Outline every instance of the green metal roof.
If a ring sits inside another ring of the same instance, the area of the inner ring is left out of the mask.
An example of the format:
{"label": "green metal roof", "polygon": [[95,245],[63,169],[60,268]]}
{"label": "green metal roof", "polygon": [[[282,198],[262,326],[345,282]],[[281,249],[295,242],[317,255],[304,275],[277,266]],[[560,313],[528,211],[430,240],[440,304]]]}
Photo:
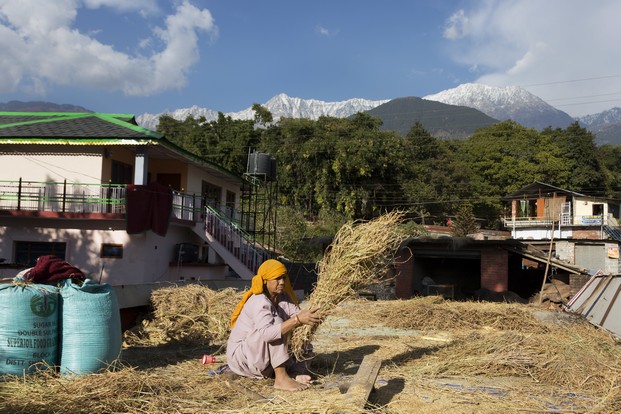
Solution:
{"label": "green metal roof", "polygon": [[97,143],[101,143],[100,139],[146,139],[150,141],[154,139],[162,139],[162,135],[154,131],[138,126],[133,115],[121,114],[86,113],[64,112],[0,112],[0,142],[7,140],[23,142],[27,140],[31,142],[41,139],[79,139],[81,144],[85,144],[89,139],[93,139]]}
{"label": "green metal roof", "polygon": [[23,144],[32,145],[37,144],[60,145],[127,145],[131,146],[151,144],[164,147],[191,162],[218,172],[226,177],[241,181],[240,177],[222,167],[197,156],[169,141],[161,134],[137,125],[134,115],[128,114],[110,114],[87,112],[14,112],[0,111],[0,144]]}

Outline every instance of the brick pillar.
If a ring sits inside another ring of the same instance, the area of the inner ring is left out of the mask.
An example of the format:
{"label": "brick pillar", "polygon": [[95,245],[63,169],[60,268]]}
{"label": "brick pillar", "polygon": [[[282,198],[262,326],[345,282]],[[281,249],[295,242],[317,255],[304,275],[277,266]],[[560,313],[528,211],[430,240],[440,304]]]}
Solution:
{"label": "brick pillar", "polygon": [[414,261],[413,253],[409,247],[404,247],[399,252],[396,258],[395,273],[395,295],[397,299],[408,299],[412,297],[413,291]]}
{"label": "brick pillar", "polygon": [[481,249],[481,287],[489,290],[493,292],[500,292],[508,290],[508,251],[503,249]]}

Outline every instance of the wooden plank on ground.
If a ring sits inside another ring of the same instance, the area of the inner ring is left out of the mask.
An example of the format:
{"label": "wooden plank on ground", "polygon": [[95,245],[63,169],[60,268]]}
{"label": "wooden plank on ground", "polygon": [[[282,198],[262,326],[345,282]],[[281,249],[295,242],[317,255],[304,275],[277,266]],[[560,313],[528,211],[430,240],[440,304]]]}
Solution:
{"label": "wooden plank on ground", "polygon": [[345,399],[350,401],[354,407],[364,408],[367,402],[369,395],[373,388],[381,366],[381,360],[376,357],[368,355],[363,358],[363,360],[351,383],[350,387],[345,395]]}

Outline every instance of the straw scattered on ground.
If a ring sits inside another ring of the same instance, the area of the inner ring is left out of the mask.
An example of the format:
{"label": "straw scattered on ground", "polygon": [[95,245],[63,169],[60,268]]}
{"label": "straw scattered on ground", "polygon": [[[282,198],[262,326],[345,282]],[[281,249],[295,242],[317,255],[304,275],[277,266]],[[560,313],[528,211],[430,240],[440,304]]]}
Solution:
{"label": "straw scattered on ground", "polygon": [[[273,389],[273,380],[257,380],[216,375],[215,370],[226,360],[218,345],[171,340],[165,343],[154,341],[149,344],[126,344],[120,363],[104,372],[74,377],[45,373],[23,377],[7,377],[0,384],[0,413],[22,414],[65,413],[89,414],[108,413],[355,413],[385,413],[389,414],[458,412],[465,413],[531,412],[612,413],[621,412],[621,345],[606,331],[595,327],[581,317],[561,312],[543,310],[532,305],[476,302],[455,302],[436,297],[422,297],[408,300],[377,301],[347,300],[336,306],[317,330],[313,342],[317,357],[310,362],[317,382],[310,389],[293,393]],[[231,291],[209,292],[193,287],[180,286],[158,294],[166,303],[166,313],[152,316],[151,322],[162,330],[194,329],[179,314],[188,313],[193,320],[202,320],[204,310],[193,309],[196,303],[206,303],[212,318],[220,318],[214,326],[228,326],[230,314],[241,293]],[[366,355],[372,355],[381,361],[380,371],[366,407],[351,406],[345,396],[349,384]],[[208,352],[217,357],[218,363],[202,365],[199,357]],[[208,323],[200,329],[204,338],[218,337]],[[190,299],[190,291],[202,297]]]}
{"label": "straw scattered on ground", "polygon": [[549,328],[536,318],[528,307],[517,304],[486,302],[463,302],[446,300],[439,296],[427,296],[408,301],[396,301],[382,302],[386,305],[371,310],[373,318],[382,320],[387,326],[401,329],[434,330],[492,328],[502,330],[518,330],[522,332],[545,333]]}
{"label": "straw scattered on ground", "polygon": [[[316,286],[308,298],[308,308],[319,308],[323,317],[329,316],[333,309],[344,301],[354,297],[359,290],[378,283],[380,279],[394,259],[398,247],[404,239],[404,234],[398,229],[404,216],[402,212],[391,212],[370,221],[345,224],[340,228],[328,250],[318,265],[318,274]],[[294,331],[291,341],[291,346],[294,354],[298,359],[302,359],[318,325],[312,326],[305,325]]]}

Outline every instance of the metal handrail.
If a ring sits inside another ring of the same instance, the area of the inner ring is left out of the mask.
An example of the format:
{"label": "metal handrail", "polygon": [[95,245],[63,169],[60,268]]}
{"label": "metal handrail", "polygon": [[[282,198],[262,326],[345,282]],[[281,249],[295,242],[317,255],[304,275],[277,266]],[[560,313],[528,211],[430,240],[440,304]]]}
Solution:
{"label": "metal handrail", "polygon": [[273,253],[257,242],[257,240],[241,228],[236,221],[223,214],[213,207],[208,205],[205,209],[205,230],[210,233],[213,237],[249,269],[256,271],[261,263],[272,256]]}
{"label": "metal handrail", "polygon": [[125,206],[126,186],[117,184],[94,184],[59,182],[45,182],[23,181],[20,177],[19,181],[0,181],[0,210],[9,210],[96,213],[119,213],[123,215],[126,211]]}
{"label": "metal handrail", "polygon": [[[126,214],[126,201],[127,188],[125,184],[96,184],[61,182],[43,182],[25,181],[20,178],[18,181],[0,181],[0,210],[9,210],[53,212],[96,213],[107,213]],[[218,241],[247,267],[255,271],[262,262],[272,256],[270,250],[261,245],[255,238],[241,227],[239,221],[231,217],[237,213],[229,208],[224,212],[211,205],[203,206],[203,199],[199,196],[173,191],[172,213],[175,218],[196,223],[203,221],[206,229],[215,236]]]}
{"label": "metal handrail", "polygon": [[[577,226],[606,225],[613,222],[610,220],[614,218],[610,215],[607,216],[603,215],[575,215],[568,217],[568,220],[563,219],[562,225]],[[502,220],[505,226],[516,227],[538,226],[545,225],[550,225],[553,223],[559,223],[559,218],[553,218],[555,219],[544,217],[545,218],[537,217],[503,217]]]}

